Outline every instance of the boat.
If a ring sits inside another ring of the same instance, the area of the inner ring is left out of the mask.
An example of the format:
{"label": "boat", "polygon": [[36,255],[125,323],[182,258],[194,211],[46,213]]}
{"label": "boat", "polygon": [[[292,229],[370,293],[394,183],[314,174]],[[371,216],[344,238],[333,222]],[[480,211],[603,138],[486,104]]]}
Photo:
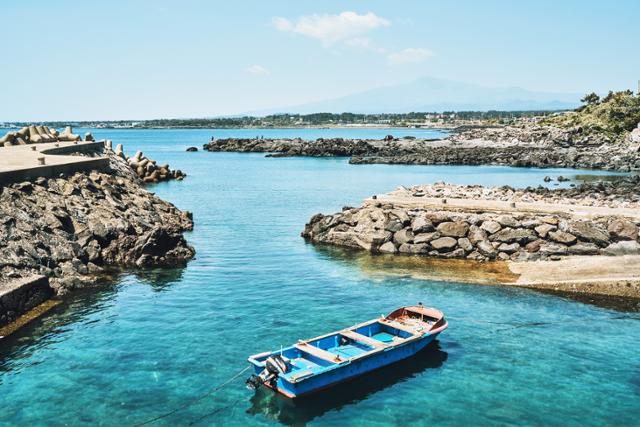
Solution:
{"label": "boat", "polygon": [[306,340],[301,340],[291,346],[250,356],[247,361],[253,366],[253,374],[246,380],[247,388],[254,390],[265,386],[289,398],[293,399],[314,393],[407,358],[414,355],[423,349],[448,327],[444,314],[437,309],[425,307],[420,303],[418,305],[400,307],[389,314],[345,329]]}

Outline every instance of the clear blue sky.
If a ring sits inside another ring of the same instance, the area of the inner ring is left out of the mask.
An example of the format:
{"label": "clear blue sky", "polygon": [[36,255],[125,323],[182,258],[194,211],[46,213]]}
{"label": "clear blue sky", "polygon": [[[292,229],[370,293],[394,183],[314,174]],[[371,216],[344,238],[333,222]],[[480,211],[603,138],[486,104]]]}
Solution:
{"label": "clear blue sky", "polygon": [[577,93],[636,87],[640,74],[640,1],[537,0],[521,1],[302,1],[111,0],[99,1],[0,1],[0,14],[3,24],[0,46],[4,58],[0,67],[0,121],[29,120],[132,119],[143,118],[216,116],[301,104],[429,76],[494,86],[518,86],[534,90]]}

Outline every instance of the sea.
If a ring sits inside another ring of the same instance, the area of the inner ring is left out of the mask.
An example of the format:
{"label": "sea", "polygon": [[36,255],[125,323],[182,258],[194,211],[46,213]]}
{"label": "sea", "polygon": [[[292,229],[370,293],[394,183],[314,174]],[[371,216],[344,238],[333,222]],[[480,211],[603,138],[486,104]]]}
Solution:
{"label": "sea", "polygon": [[[640,314],[636,308],[609,301],[509,287],[469,284],[449,278],[446,271],[429,279],[429,265],[391,268],[370,254],[310,245],[299,236],[306,222],[316,213],[333,213],[345,206],[357,206],[367,197],[403,186],[439,182],[520,187],[557,184],[543,182],[544,176],[571,178],[565,185],[608,174],[596,171],[475,166],[349,165],[347,158],[268,158],[262,153],[214,153],[200,149],[211,137],[379,138],[386,135],[437,138],[447,134],[440,130],[367,128],[363,129],[75,129],[122,145],[129,156],[139,149],[147,156],[189,174],[185,180],[153,184],[147,189],[194,215],[195,229],[185,235],[198,254],[185,268],[125,270],[101,287],[75,292],[47,314],[0,342],[0,425],[106,426],[161,425],[268,426],[272,425],[373,426],[489,426],[522,425],[638,426],[640,414]],[[293,401],[263,390],[255,393],[244,386],[248,356],[349,326],[418,302],[443,310],[450,326],[433,344],[413,358],[301,401]],[[198,152],[185,152],[190,145],[200,148]]]}

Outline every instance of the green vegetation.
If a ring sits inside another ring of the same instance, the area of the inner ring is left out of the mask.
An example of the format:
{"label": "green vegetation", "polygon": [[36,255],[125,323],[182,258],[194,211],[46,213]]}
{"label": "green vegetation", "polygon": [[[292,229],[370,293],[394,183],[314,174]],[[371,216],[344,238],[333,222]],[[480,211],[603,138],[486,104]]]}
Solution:
{"label": "green vegetation", "polygon": [[544,119],[543,123],[567,128],[581,128],[584,133],[603,133],[612,140],[621,140],[640,123],[640,95],[636,95],[630,90],[615,92],[610,91],[602,100],[597,94],[593,93],[587,95],[581,100],[584,104],[572,112]]}

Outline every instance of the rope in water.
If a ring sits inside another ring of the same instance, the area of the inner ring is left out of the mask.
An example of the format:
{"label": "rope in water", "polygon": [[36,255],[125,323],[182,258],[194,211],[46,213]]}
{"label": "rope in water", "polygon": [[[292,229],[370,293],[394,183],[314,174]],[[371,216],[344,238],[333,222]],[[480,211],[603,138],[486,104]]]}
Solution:
{"label": "rope in water", "polygon": [[251,366],[247,366],[227,380],[210,390],[206,393],[178,407],[171,411],[147,420],[139,423],[133,424],[133,427],[137,427],[149,424],[172,415],[210,396],[216,392],[236,379],[244,373],[251,368]]}

